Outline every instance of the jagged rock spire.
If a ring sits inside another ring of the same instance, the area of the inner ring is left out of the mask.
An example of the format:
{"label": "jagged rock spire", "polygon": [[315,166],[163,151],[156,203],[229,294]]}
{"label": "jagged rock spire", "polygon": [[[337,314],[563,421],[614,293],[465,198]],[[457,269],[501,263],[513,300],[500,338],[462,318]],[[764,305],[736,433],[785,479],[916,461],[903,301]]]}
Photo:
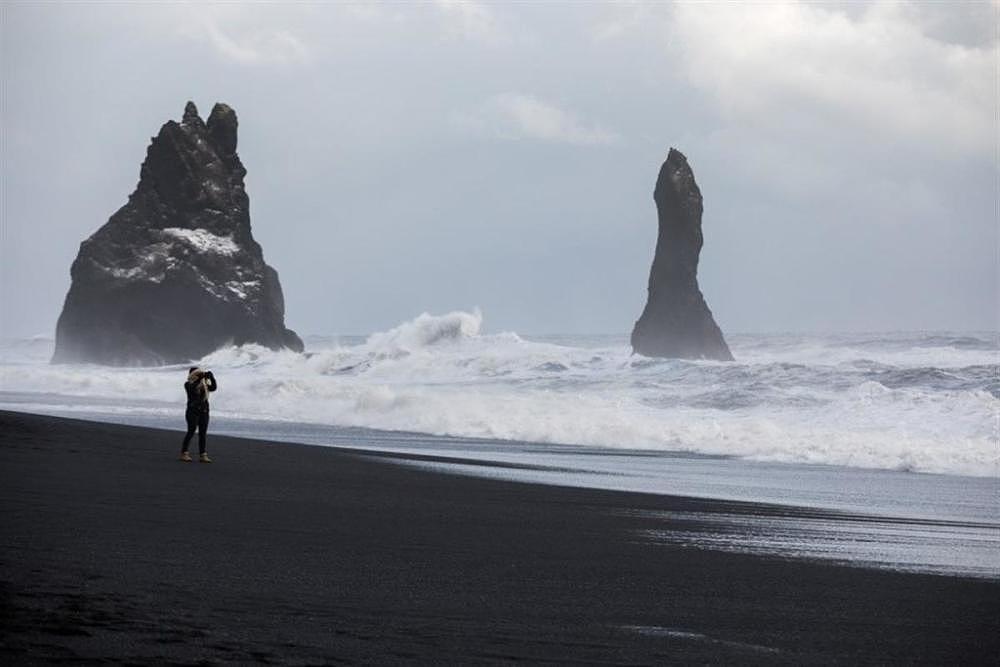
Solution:
{"label": "jagged rock spire", "polygon": [[284,326],[284,299],[276,271],[265,263],[260,245],[253,238],[249,215],[249,200],[244,188],[245,170],[236,152],[238,123],[235,112],[226,104],[216,104],[207,123],[203,122],[193,101],[186,104],[181,122],[167,121],[152,140],[140,170],[140,181],[126,204],[82,244],[71,270],[72,282],[57,328],[54,362],[84,361],[111,364],[149,364],[182,362],[198,358],[226,344],[256,343],[273,348],[303,349],[299,337]]}

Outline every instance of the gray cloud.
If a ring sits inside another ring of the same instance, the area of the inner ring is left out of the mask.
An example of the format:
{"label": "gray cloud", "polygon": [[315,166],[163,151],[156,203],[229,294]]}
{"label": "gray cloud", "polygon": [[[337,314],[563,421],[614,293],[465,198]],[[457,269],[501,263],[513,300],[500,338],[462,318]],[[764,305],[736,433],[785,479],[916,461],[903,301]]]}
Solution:
{"label": "gray cloud", "polygon": [[504,93],[492,97],[473,111],[455,114],[456,123],[462,128],[488,133],[501,138],[537,140],[547,142],[587,145],[613,144],[621,139],[618,134],[599,125],[582,120],[574,113],[549,102],[544,101],[535,96],[521,93]]}
{"label": "gray cloud", "polygon": [[991,155],[994,135],[995,93],[992,74],[997,64],[995,51],[941,42],[922,32],[920,23],[908,21],[910,14],[898,3],[871,4],[855,21],[841,13],[808,4],[780,2],[757,5],[676,5],[670,32],[682,55],[690,84],[707,92],[728,119],[781,128],[792,114],[821,129],[837,125],[871,141],[922,144],[934,143],[930,150],[946,153]]}
{"label": "gray cloud", "polygon": [[3,5],[3,230],[0,269],[1,334],[51,333],[69,282],[68,269],[78,245],[120,206],[134,186],[148,138],[192,98],[206,111],[218,99],[237,109],[255,233],[285,285],[289,325],[305,332],[362,332],[385,328],[422,312],[481,306],[490,330],[626,332],[639,313],[656,232],[651,192],[660,162],[672,144],[688,154],[706,199],[702,286],[724,330],[975,328],[997,327],[996,37],[982,26],[996,15],[980,3],[940,6],[929,3],[776,3],[742,6],[733,3],[536,5],[470,3],[317,5]]}

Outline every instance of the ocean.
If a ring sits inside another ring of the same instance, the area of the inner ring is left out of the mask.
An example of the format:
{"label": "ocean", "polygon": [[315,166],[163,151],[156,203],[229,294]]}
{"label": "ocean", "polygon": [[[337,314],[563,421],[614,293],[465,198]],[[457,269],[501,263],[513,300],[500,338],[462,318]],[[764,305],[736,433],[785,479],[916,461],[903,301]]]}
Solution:
{"label": "ocean", "polygon": [[[213,396],[211,433],[406,453],[405,465],[434,466],[452,472],[509,477],[522,480],[822,508],[893,519],[871,554],[870,527],[856,524],[772,526],[761,540],[733,539],[731,549],[792,549],[810,556],[891,564],[896,567],[1000,577],[1000,335],[996,332],[932,332],[728,335],[736,362],[661,360],[632,355],[627,334],[534,336],[484,331],[481,312],[455,312],[437,316],[424,314],[387,331],[364,336],[307,336],[305,355],[250,346],[223,348],[198,362],[215,372],[221,389]],[[40,336],[0,344],[0,408],[182,430],[186,366],[131,368],[49,364],[54,340]]]}

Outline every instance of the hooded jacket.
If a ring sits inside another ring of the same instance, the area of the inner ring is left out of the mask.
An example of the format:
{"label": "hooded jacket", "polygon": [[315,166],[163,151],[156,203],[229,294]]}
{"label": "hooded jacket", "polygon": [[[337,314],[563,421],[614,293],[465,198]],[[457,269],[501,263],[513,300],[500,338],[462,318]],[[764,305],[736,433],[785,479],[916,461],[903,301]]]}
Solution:
{"label": "hooded jacket", "polygon": [[214,392],[218,387],[213,374],[200,369],[196,369],[189,374],[184,386],[187,396],[187,409],[202,412],[209,412],[209,392]]}

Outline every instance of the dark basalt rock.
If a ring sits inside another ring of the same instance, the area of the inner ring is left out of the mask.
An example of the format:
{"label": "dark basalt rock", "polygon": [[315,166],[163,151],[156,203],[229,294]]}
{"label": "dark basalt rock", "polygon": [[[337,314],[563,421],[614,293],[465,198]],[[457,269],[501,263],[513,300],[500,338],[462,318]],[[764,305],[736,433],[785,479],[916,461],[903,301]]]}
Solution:
{"label": "dark basalt rock", "polygon": [[116,365],[149,365],[186,362],[203,356],[225,345],[255,343],[275,349],[303,350],[301,338],[284,326],[284,300],[277,272],[264,261],[262,251],[251,232],[248,197],[244,188],[245,170],[236,152],[238,122],[234,111],[225,104],[215,104],[206,124],[193,103],[188,101],[181,122],[167,121],[152,140],[141,168],[139,183],[126,204],[82,244],[71,269],[72,283],[58,322],[53,362],[88,362]]}
{"label": "dark basalt rock", "polygon": [[703,242],[701,222],[704,202],[685,156],[672,147],[659,173],[654,193],[659,222],[658,240],[649,279],[647,304],[632,332],[631,340],[634,351],[645,356],[691,359],[733,360],[732,355],[700,291],[697,280],[698,261]]}

